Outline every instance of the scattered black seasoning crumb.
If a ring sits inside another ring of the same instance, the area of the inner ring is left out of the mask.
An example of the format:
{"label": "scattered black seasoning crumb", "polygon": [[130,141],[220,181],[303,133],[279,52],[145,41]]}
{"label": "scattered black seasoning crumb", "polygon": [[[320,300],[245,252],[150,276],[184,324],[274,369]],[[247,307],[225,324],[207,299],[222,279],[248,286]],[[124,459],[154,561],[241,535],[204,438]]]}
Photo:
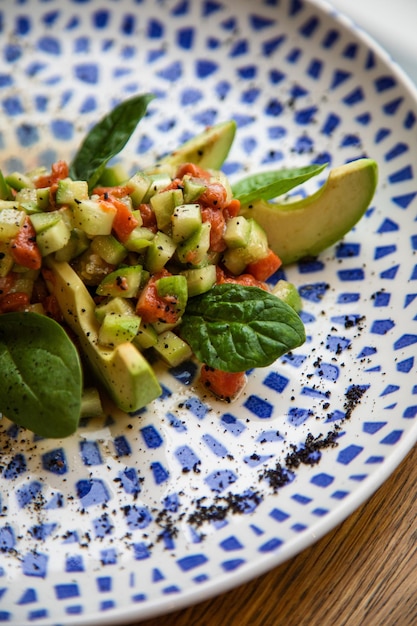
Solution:
{"label": "scattered black seasoning crumb", "polygon": [[275,467],[266,469],[264,472],[260,473],[258,478],[259,482],[266,481],[274,493],[278,493],[276,492],[293,480],[294,475],[279,463],[276,463]]}
{"label": "scattered black seasoning crumb", "polygon": [[368,388],[367,386],[359,385],[352,385],[347,391],[345,395],[346,401],[344,405],[345,413],[345,418],[348,419],[350,418],[352,413],[355,408],[361,401],[363,395],[364,395]]}
{"label": "scattered black seasoning crumb", "polygon": [[338,430],[341,428],[337,427],[334,431],[330,431],[324,438],[321,434],[315,437],[310,433],[307,436],[304,445],[298,448],[293,445],[291,447],[293,451],[286,456],[285,465],[288,469],[293,469],[298,468],[301,464],[310,465],[315,465],[320,461],[322,449],[337,446]]}
{"label": "scattered black seasoning crumb", "polygon": [[224,521],[228,514],[243,514],[248,512],[248,508],[252,505],[258,506],[262,502],[263,498],[262,494],[256,491],[248,491],[242,494],[229,493],[224,496],[217,496],[211,504],[207,505],[203,504],[207,498],[203,497],[195,502],[195,510],[189,516],[187,520],[188,524],[199,527],[206,522]]}

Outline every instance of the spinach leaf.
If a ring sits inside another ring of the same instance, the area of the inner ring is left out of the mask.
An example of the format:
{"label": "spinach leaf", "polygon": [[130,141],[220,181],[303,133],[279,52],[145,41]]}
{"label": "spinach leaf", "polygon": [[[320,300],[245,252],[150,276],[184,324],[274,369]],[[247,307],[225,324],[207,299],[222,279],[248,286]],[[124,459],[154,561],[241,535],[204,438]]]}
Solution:
{"label": "spinach leaf", "polygon": [[121,151],[133,133],[138,123],[145,115],[149,103],[155,96],[151,94],[144,94],[135,96],[122,102],[117,106],[91,129],[84,139],[70,166],[70,176],[74,179],[86,180],[90,190],[95,186],[109,160]]}
{"label": "spinach leaf", "polygon": [[2,378],[0,388],[0,411],[11,420],[41,436],[54,438],[67,436],[77,429],[80,415],[82,391],[82,371],[77,350],[62,327],[56,322],[46,316],[33,313],[16,312],[0,315],[0,369]]}
{"label": "spinach leaf", "polygon": [[226,283],[212,288],[209,292],[189,299],[180,329],[180,335],[188,343],[199,360],[211,367],[229,372],[237,372],[269,365],[283,354],[301,345],[305,340],[304,326],[298,314],[287,304],[272,294],[257,287],[249,287]]}
{"label": "spinach leaf", "polygon": [[242,205],[246,205],[258,199],[269,200],[286,193],[295,187],[303,183],[322,172],[327,164],[320,165],[312,165],[299,168],[281,169],[283,170],[262,172],[248,176],[235,183],[232,187],[232,192],[234,197],[240,200]]}

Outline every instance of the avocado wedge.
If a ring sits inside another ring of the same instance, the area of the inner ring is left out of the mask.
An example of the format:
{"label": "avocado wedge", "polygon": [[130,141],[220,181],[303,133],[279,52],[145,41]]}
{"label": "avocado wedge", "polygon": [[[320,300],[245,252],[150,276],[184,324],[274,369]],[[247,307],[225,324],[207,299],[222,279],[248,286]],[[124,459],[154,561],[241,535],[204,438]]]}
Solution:
{"label": "avocado wedge", "polygon": [[203,132],[195,136],[183,144],[173,152],[164,157],[158,161],[158,166],[163,166],[167,165],[176,167],[184,163],[190,162],[195,164],[204,169],[210,169],[219,170],[223,164],[228,154],[234,139],[236,130],[236,122],[232,119],[206,128]]}
{"label": "avocado wedge", "polygon": [[127,342],[119,345],[113,349],[104,348],[98,344],[98,335],[99,325],[95,316],[95,304],[84,284],[67,262],[58,262],[49,257],[46,261],[51,273],[47,280],[48,289],[56,298],[65,320],[78,338],[83,352],[93,372],[102,383],[118,407],[122,410],[128,412],[136,411],[161,395],[162,390],[152,368],[143,356],[132,343]]}
{"label": "avocado wedge", "polygon": [[334,168],[330,171],[327,181],[313,194],[300,200],[280,204],[259,200],[241,207],[240,215],[254,218],[265,230],[268,234],[269,245],[281,259],[284,265],[292,263],[305,257],[316,256],[325,249],[333,245],[349,232],[365,213],[374,195],[377,186],[378,172],[377,162],[369,158],[362,158]]}

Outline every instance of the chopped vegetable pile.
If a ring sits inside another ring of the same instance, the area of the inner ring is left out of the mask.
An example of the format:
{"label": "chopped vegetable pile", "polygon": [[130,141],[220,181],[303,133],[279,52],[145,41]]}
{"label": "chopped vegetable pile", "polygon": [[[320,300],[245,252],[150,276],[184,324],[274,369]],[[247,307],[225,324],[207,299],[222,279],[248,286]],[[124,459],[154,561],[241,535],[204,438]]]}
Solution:
{"label": "chopped vegetable pile", "polygon": [[147,94],[124,101],[90,131],[71,164],[59,160],[52,168],[0,176],[0,364],[3,380],[0,392],[0,411],[14,422],[44,437],[63,437],[75,432],[81,415],[93,415],[101,411],[100,395],[96,389],[83,390],[86,367],[94,373],[99,390],[103,386],[121,409],[134,412],[162,393],[147,357],[151,353],[173,368],[191,357],[201,362],[201,383],[219,397],[230,401],[245,385],[245,370],[268,365],[305,341],[304,327],[298,314],[300,303],[296,288],[282,280],[272,289],[267,282],[281,265],[280,257],[269,247],[267,235],[253,218],[240,215],[241,202],[275,197],[323,170],[323,165],[283,171],[241,181],[234,189],[220,169],[234,136],[234,122],[221,126],[230,136],[225,142],[224,132],[208,130],[151,168],[128,176],[118,168],[106,165],[124,146],[153,97]]}

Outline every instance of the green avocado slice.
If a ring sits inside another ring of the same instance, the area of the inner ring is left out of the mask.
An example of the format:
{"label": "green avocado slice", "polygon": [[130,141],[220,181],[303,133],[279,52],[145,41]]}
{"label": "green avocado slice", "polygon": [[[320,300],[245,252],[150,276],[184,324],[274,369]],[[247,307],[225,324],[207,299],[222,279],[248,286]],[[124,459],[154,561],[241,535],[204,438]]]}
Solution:
{"label": "green avocado slice", "polygon": [[332,169],[325,183],[313,194],[303,199],[282,204],[258,200],[241,208],[240,215],[253,218],[267,231],[270,248],[281,258],[284,265],[292,263],[305,257],[316,256],[325,249],[333,245],[352,229],[366,211],[374,195],[377,186],[378,172],[377,164],[373,159],[361,158]]}
{"label": "green avocado slice", "polygon": [[190,162],[195,164],[204,169],[209,169],[220,170],[229,152],[231,146],[233,142],[236,130],[236,122],[232,119],[206,128],[203,132],[193,137],[174,151],[157,162],[159,166],[167,165],[176,167],[184,163]]}
{"label": "green avocado slice", "polygon": [[150,402],[161,395],[162,390],[153,370],[144,357],[131,342],[122,343],[113,349],[102,347],[98,342],[99,325],[95,316],[95,304],[84,284],[68,263],[56,261],[49,257],[46,261],[52,273],[47,280],[48,289],[56,298],[65,320],[77,336],[84,354],[95,375],[102,383],[118,407],[122,410],[128,412],[136,411],[145,406]]}

